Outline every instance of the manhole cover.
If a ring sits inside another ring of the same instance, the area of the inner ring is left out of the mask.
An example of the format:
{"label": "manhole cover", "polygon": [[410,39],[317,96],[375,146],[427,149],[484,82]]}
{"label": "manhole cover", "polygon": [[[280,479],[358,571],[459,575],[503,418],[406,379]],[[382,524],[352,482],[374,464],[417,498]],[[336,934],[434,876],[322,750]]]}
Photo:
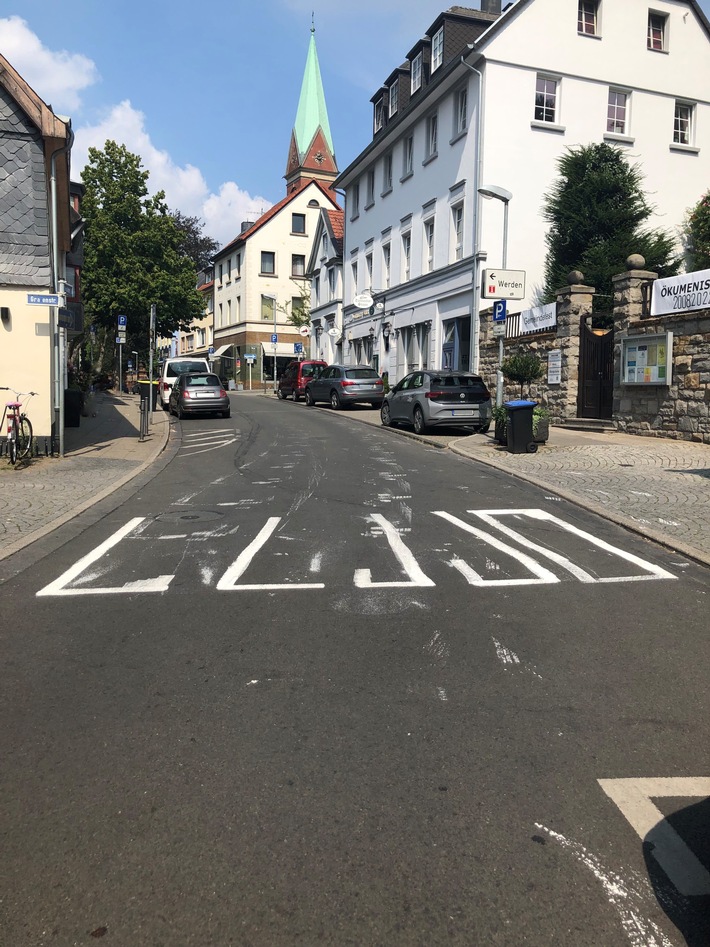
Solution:
{"label": "manhole cover", "polygon": [[156,517],[156,521],[181,522],[189,521],[192,522],[206,522],[218,520],[223,518],[223,514],[211,510],[183,511],[171,511],[160,514]]}

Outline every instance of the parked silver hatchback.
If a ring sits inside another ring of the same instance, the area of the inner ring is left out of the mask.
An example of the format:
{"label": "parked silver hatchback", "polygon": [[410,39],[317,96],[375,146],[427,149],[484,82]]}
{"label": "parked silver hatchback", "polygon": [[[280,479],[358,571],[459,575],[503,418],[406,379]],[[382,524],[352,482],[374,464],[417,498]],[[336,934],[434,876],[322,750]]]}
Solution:
{"label": "parked silver hatchback", "polygon": [[492,410],[490,392],[480,376],[471,373],[432,369],[415,371],[407,375],[388,392],[381,408],[381,423],[386,426],[397,423],[406,423],[412,425],[416,433],[422,434],[430,427],[441,426],[462,427],[484,434],[490,427]]}
{"label": "parked silver hatchback", "polygon": [[316,377],[307,383],[305,391],[306,405],[312,406],[319,402],[329,402],[332,408],[336,410],[354,403],[368,403],[374,408],[378,408],[383,404],[384,388],[383,380],[374,369],[366,365],[349,366],[333,364],[323,369]]}

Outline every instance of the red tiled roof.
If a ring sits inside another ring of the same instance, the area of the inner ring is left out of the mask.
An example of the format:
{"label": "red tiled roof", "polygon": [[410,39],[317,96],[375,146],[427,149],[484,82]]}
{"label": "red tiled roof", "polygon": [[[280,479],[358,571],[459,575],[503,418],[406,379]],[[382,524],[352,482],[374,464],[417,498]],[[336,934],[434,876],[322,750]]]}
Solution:
{"label": "red tiled roof", "polygon": [[327,212],[332,230],[333,238],[338,254],[342,255],[343,249],[344,227],[344,212],[341,208],[336,210],[328,210]]}
{"label": "red tiled roof", "polygon": [[311,184],[316,185],[327,199],[337,206],[337,202],[333,192],[316,179],[311,179],[303,182],[302,186],[293,191],[263,214],[260,218],[245,231],[221,249],[215,257],[217,259],[252,235],[266,223],[274,217],[285,207],[298,196],[301,191]]}

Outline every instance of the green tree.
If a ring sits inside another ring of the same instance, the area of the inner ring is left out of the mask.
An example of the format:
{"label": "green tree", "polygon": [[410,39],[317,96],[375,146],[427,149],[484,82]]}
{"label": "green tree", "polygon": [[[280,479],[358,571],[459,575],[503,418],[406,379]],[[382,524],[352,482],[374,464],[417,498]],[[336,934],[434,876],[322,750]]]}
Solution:
{"label": "green tree", "polygon": [[688,261],[688,271],[702,270],[710,268],[710,191],[708,191],[693,209],[688,213],[683,230],[683,234]]}
{"label": "green tree", "polygon": [[502,361],[501,370],[507,380],[520,384],[521,388],[520,394],[522,399],[524,385],[529,385],[544,375],[545,365],[535,353],[527,352],[510,356]]}
{"label": "green tree", "polygon": [[208,269],[214,256],[220,248],[220,244],[210,237],[203,234],[204,221],[197,217],[189,217],[176,210],[171,210],[170,214],[182,236],[179,249],[186,256],[191,259],[197,272]]}
{"label": "green tree", "polygon": [[147,185],[149,173],[141,167],[141,158],[109,139],[102,150],[89,148],[89,161],[82,174],[86,189],[82,205],[82,215],[85,221],[84,261],[82,291],[85,309],[85,323],[96,326],[100,355],[94,357],[94,368],[103,369],[101,351],[112,360],[114,334],[119,313],[127,316],[129,348],[147,350],[151,304],[156,304],[158,335],[169,335],[178,328],[186,328],[202,315],[202,300],[196,289],[196,267],[183,248],[184,236],[166,207],[163,191],[150,197]]}
{"label": "green tree", "polygon": [[644,226],[654,211],[644,195],[642,174],[637,166],[630,166],[620,150],[603,143],[569,149],[558,161],[560,176],[545,196],[541,213],[550,226],[546,237],[547,251],[543,293],[545,301],[554,301],[556,289],[567,284],[568,273],[581,269],[587,284],[595,287],[594,308],[602,311],[611,309],[613,294],[612,277],[626,269],[626,260],[631,253],[639,253],[645,257],[647,267],[665,278],[678,272],[680,262],[671,234]]}

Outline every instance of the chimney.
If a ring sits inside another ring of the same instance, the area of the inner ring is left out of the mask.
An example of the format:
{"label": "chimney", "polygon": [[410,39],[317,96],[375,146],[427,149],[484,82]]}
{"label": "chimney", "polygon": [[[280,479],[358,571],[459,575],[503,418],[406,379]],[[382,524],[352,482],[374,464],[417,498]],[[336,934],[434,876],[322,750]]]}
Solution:
{"label": "chimney", "polygon": [[489,14],[493,14],[497,16],[501,14],[501,0],[481,0],[481,11]]}
{"label": "chimney", "polygon": [[240,233],[244,233],[247,230],[252,227],[254,222],[252,221],[243,221],[241,224],[241,228]]}

